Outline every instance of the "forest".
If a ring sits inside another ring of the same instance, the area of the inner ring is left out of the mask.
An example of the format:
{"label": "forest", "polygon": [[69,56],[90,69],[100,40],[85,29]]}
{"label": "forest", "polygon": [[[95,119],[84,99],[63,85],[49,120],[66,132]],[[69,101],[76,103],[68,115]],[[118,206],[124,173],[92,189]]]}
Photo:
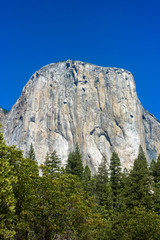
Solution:
{"label": "forest", "polygon": [[48,153],[43,165],[38,166],[33,145],[31,144],[30,149],[26,157],[24,157],[22,151],[13,146],[7,146],[3,138],[3,134],[0,132],[0,239],[5,240],[160,240],[160,155],[155,162],[153,159],[149,167],[142,147],[140,146],[138,155],[134,162],[133,168],[130,171],[126,169],[122,170],[120,160],[116,152],[113,152],[110,161],[104,157],[103,158],[96,175],[92,176],[89,167],[82,164],[83,160],[77,144],[74,151],[69,154],[66,166],[62,168],[61,161],[55,152]]}

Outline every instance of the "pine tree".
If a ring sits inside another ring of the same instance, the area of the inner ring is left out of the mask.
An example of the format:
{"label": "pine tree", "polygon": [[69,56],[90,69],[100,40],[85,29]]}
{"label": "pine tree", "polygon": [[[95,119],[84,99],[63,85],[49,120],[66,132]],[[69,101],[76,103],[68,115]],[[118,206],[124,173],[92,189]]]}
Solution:
{"label": "pine tree", "polygon": [[31,159],[32,160],[36,160],[36,158],[34,148],[32,143],[31,142],[30,148],[27,154],[27,158]]}
{"label": "pine tree", "polygon": [[156,162],[153,160],[152,161],[150,166],[150,170],[153,177],[154,182],[156,183],[160,182],[160,155],[159,155]]}
{"label": "pine tree", "polygon": [[97,174],[95,176],[96,194],[98,198],[98,201],[100,205],[104,205],[104,196],[106,192],[106,188],[108,183],[108,174],[107,161],[105,157],[103,157],[101,163],[99,165]]}
{"label": "pine tree", "polygon": [[96,202],[101,206],[101,213],[103,213],[103,215],[106,215],[106,209],[108,215],[108,211],[112,206],[112,192],[111,188],[109,184],[108,172],[107,161],[105,157],[103,157],[100,164],[99,165],[97,174],[93,177],[91,183],[92,189],[92,193],[95,197]]}
{"label": "pine tree", "polygon": [[49,177],[53,178],[57,175],[56,174],[60,173],[61,167],[61,161],[57,155],[56,151],[55,151],[50,154],[47,153],[46,158],[44,165],[42,165],[41,170],[42,168],[43,175],[47,176],[51,176]]}
{"label": "pine tree", "polygon": [[121,169],[121,165],[120,160],[117,153],[115,152],[113,152],[112,155],[110,162],[110,184],[112,189],[113,197],[113,207],[117,207],[119,205],[118,201],[119,195],[121,191],[121,180],[122,176]]}
{"label": "pine tree", "polygon": [[155,169],[156,162],[153,158],[150,164],[149,169],[151,173],[152,177],[153,176],[153,172]]}
{"label": "pine tree", "polygon": [[154,210],[159,216],[160,214],[160,182],[156,183],[155,182],[154,187],[153,199],[154,205]]}
{"label": "pine tree", "polygon": [[159,214],[160,216],[160,154],[157,159],[157,161],[153,160],[152,161],[150,165],[150,169],[151,175],[153,178],[154,183],[153,196],[154,206],[155,212]]}
{"label": "pine tree", "polygon": [[88,166],[87,164],[84,169],[82,177],[82,181],[84,188],[88,193],[89,194],[91,195],[92,193],[92,180],[91,171],[89,167]]}
{"label": "pine tree", "polygon": [[91,171],[89,167],[88,166],[87,164],[84,169],[83,175],[83,179],[86,183],[87,182],[91,180]]}
{"label": "pine tree", "polygon": [[69,153],[69,154],[66,167],[66,171],[67,173],[79,176],[81,178],[82,178],[83,172],[82,155],[81,157],[80,151],[77,143],[76,146],[75,151]]}
{"label": "pine tree", "polygon": [[135,206],[142,206],[147,208],[150,209],[153,207],[152,202],[152,188],[153,190],[152,180],[145,155],[143,150],[141,146],[140,145],[139,152],[137,159],[134,161],[134,165],[133,168],[130,173],[127,180],[127,183],[123,191],[124,197],[125,195],[124,200],[126,203],[127,207],[132,208]]}
{"label": "pine tree", "polygon": [[107,184],[109,179],[108,178],[108,174],[107,161],[106,157],[103,156],[103,157],[100,164],[99,163],[98,172],[96,177],[97,181],[97,185],[98,184],[100,189],[104,189],[102,188]]}

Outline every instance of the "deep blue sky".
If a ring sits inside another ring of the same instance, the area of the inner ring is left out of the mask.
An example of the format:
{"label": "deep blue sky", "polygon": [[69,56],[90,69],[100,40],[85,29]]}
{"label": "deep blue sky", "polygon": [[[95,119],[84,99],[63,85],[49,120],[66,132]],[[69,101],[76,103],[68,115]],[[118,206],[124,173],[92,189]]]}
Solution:
{"label": "deep blue sky", "polygon": [[110,1],[104,0],[42,0],[3,0],[0,5],[0,76],[1,80],[0,97],[0,104],[3,108],[10,109],[20,95],[23,87],[35,71],[47,64],[68,59],[78,60],[88,62],[107,67],[117,67],[126,69],[132,72],[135,78],[136,85],[139,98],[144,107],[160,120],[160,74],[160,0],[154,0],[150,1],[144,0],[114,0]]}

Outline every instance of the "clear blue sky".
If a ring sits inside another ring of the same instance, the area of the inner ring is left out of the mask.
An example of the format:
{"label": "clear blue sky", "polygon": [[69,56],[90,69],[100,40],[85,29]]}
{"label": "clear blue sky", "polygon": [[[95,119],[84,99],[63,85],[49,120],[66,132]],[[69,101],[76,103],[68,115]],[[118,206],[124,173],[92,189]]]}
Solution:
{"label": "clear blue sky", "polygon": [[150,1],[144,0],[115,0],[110,1],[104,0],[39,0],[6,0],[1,2],[0,11],[0,76],[1,80],[0,95],[0,104],[3,108],[10,109],[20,95],[23,87],[35,71],[47,64],[68,59],[78,60],[88,62],[107,67],[117,67],[126,69],[132,72],[135,78],[138,96],[145,109],[151,112],[160,120],[160,25],[160,0],[154,0]]}

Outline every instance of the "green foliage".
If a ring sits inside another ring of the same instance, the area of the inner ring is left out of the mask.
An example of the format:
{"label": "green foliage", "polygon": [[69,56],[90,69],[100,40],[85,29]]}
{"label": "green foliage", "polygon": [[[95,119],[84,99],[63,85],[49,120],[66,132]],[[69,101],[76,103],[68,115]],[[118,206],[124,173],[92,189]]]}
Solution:
{"label": "green foliage", "polygon": [[38,201],[37,221],[35,226],[37,239],[57,239],[77,239],[95,239],[94,237],[99,234],[102,229],[106,232],[110,231],[110,223],[103,218],[100,213],[97,212],[97,207],[92,198],[87,193],[83,188],[83,185],[77,175],[73,175],[63,174],[65,175],[60,175],[56,178],[52,180],[45,177],[41,179],[40,190],[39,194]]}
{"label": "green foliage", "polygon": [[31,142],[30,148],[27,154],[27,158],[31,159],[32,160],[36,160],[36,158],[34,148],[32,143]]}
{"label": "green foliage", "polygon": [[100,206],[104,206],[106,209],[110,209],[112,205],[112,190],[109,184],[108,171],[107,164],[107,160],[104,156],[98,168],[98,172],[96,176],[95,177],[95,193],[97,200],[97,201]]}
{"label": "green foliage", "polygon": [[16,236],[16,240],[27,239],[27,237],[30,233],[34,217],[34,213],[36,208],[37,190],[39,174],[37,163],[31,159],[27,159],[23,158],[22,152],[14,146],[9,147],[5,145],[2,135],[0,133],[0,184],[1,182],[0,197],[1,206],[0,213],[0,236],[3,236],[2,239],[14,239],[14,235]]}
{"label": "green foliage", "polygon": [[56,151],[53,152],[49,154],[47,153],[46,159],[44,165],[41,166],[41,168],[43,175],[48,176],[52,177],[50,178],[55,178],[58,173],[60,173],[61,169],[61,161],[57,155]]}
{"label": "green foliage", "polygon": [[114,196],[115,195],[117,195],[117,191],[118,193],[120,188],[121,182],[121,165],[120,160],[117,153],[115,152],[113,152],[112,155],[110,162],[110,181]]}
{"label": "green foliage", "polygon": [[82,178],[83,172],[82,155],[81,157],[80,151],[77,143],[75,150],[75,151],[69,153],[69,154],[66,167],[66,173],[76,175],[80,177],[81,178]]}
{"label": "green foliage", "polygon": [[155,182],[156,183],[160,182],[160,154],[157,159],[157,161],[156,163],[153,159],[150,166],[151,175],[153,176],[154,183]]}
{"label": "green foliage", "polygon": [[108,172],[107,163],[107,159],[104,157],[103,157],[101,162],[98,168],[98,172],[96,176],[97,182],[97,187],[101,190],[99,191],[103,191],[103,187],[104,189],[109,180],[108,179]]}
{"label": "green foliage", "polygon": [[0,239],[14,239],[15,232],[14,229],[15,209],[16,202],[14,194],[12,185],[16,183],[17,179],[12,173],[13,168],[12,167],[9,162],[7,154],[8,148],[3,140],[3,136],[0,132]]}
{"label": "green foliage", "polygon": [[152,161],[150,165],[150,169],[151,175],[153,178],[154,183],[153,194],[154,208],[156,213],[160,215],[160,154],[157,159],[157,161],[152,160]]}
{"label": "green foliage", "polygon": [[[83,169],[81,154],[77,145],[75,151],[69,154],[66,170],[62,170],[60,160],[55,152],[47,154],[46,161],[42,167],[42,176],[39,176],[39,169],[35,157],[34,150],[32,144],[28,154],[28,158],[24,158],[21,151],[14,146],[7,147],[0,132],[0,239],[9,240],[58,240],[62,239],[79,240],[160,240],[160,192],[159,169],[160,156],[156,162],[153,161],[149,170],[146,159],[142,148],[140,147],[139,154],[131,171],[124,170],[122,174],[119,156],[114,151],[110,163],[110,173],[107,167],[107,160],[103,158],[96,175],[92,177],[91,172],[88,166]],[[154,184],[151,180],[154,179]]]}
{"label": "green foliage", "polygon": [[89,167],[88,166],[87,164],[84,169],[82,177],[82,182],[84,187],[84,191],[85,190],[89,193],[87,194],[92,194],[92,182],[91,171]]}
{"label": "green foliage", "polygon": [[18,180],[16,185],[14,188],[14,190],[16,198],[16,212],[17,218],[16,225],[17,239],[21,240],[26,238],[24,237],[25,235],[27,240],[28,239],[27,237],[32,233],[33,235],[34,229],[33,227],[36,220],[37,203],[37,199],[39,186],[39,173],[37,164],[34,160],[30,159],[26,159],[22,158],[19,167],[17,175],[18,176]]}
{"label": "green foliage", "polygon": [[160,215],[160,182],[156,183],[155,182],[154,188],[153,199],[154,205],[154,209],[157,214]]}
{"label": "green foliage", "polygon": [[87,164],[84,169],[83,175],[83,179],[85,182],[89,182],[91,179],[91,171],[89,167],[88,166]]}
{"label": "green foliage", "polygon": [[135,206],[143,206],[147,208],[147,209],[151,209],[153,204],[152,199],[152,190],[153,184],[152,186],[152,181],[148,167],[146,158],[144,154],[143,149],[140,147],[138,156],[136,160],[134,161],[134,165],[132,170],[127,178],[127,181],[123,190],[124,197],[124,201],[125,201],[127,206],[132,209]]}
{"label": "green foliage", "polygon": [[131,210],[126,210],[121,212],[115,219],[113,226],[113,234],[114,238],[112,239],[121,240],[156,240],[160,239],[160,219],[158,215],[154,212],[150,210],[148,211],[144,208],[140,208],[136,207]]}
{"label": "green foliage", "polygon": [[113,152],[112,155],[110,162],[110,185],[112,189],[113,197],[113,207],[118,207],[119,203],[117,202],[119,202],[118,198],[121,191],[121,180],[122,176],[121,169],[121,165],[120,160],[117,153],[115,152]]}

